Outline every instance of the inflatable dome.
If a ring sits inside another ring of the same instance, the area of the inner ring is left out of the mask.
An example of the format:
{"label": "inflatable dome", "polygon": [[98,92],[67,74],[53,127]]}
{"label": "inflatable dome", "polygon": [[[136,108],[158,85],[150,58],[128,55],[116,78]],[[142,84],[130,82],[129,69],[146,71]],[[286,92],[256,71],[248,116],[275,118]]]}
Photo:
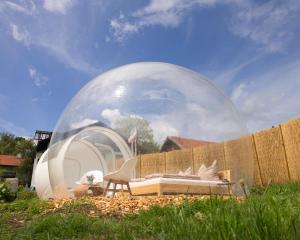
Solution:
{"label": "inflatable dome", "polygon": [[[247,127],[230,100],[206,78],[198,73],[182,67],[171,64],[155,62],[141,62],[118,67],[102,74],[86,84],[73,98],[63,112],[55,127],[49,149],[43,156],[44,172],[48,171],[49,182],[47,193],[50,188],[54,197],[70,197],[70,191],[84,174],[89,171],[98,170],[105,174],[118,170],[122,164],[135,155],[157,152],[161,151],[166,139],[171,136],[187,139],[199,140],[211,143],[220,143],[241,138],[248,134]],[[253,163],[250,152],[250,143],[246,143],[239,148],[244,150],[231,165],[233,180],[246,179],[251,186],[253,168]],[[135,171],[128,172],[128,176],[135,177]],[[43,196],[42,189],[38,195]]]}

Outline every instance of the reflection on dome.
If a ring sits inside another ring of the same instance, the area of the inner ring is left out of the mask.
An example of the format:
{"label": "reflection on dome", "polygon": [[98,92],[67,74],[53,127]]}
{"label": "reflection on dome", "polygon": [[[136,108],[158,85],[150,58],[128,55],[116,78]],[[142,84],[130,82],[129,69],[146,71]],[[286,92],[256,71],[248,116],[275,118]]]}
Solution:
{"label": "reflection on dome", "polygon": [[[49,178],[54,195],[65,197],[70,195],[69,189],[73,188],[76,182],[85,172],[97,169],[105,174],[109,172],[118,170],[122,163],[132,157],[133,154],[127,142],[133,129],[136,129],[138,137],[137,146],[137,153],[140,154],[160,151],[161,145],[168,136],[175,136],[212,142],[220,142],[241,137],[247,135],[247,129],[230,100],[226,97],[206,78],[196,72],[171,64],[146,62],[126,65],[111,70],[97,77],[81,89],[67,106],[56,125],[47,156]],[[134,172],[127,173],[133,176]]]}

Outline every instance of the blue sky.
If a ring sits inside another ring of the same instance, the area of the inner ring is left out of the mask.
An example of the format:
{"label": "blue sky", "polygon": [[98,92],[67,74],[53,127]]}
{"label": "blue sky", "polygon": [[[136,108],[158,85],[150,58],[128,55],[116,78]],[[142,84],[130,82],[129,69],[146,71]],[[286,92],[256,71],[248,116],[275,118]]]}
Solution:
{"label": "blue sky", "polygon": [[107,70],[121,65],[141,61],[159,61],[177,64],[197,71],[209,78],[230,97],[247,122],[248,128],[252,132],[278,124],[291,118],[300,116],[300,4],[299,0],[271,1],[223,0],[111,0],[0,0],[0,130],[24,136],[32,136],[36,129],[52,130],[64,108],[77,91],[93,78]]}

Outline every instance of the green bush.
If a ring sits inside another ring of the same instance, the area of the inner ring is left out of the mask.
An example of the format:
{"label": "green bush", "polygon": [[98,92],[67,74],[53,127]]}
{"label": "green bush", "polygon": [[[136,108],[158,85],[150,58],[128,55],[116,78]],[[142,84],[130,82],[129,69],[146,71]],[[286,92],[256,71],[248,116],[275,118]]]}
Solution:
{"label": "green bush", "polygon": [[23,199],[23,200],[35,198],[37,197],[36,193],[32,191],[20,191],[22,192],[18,192],[17,195],[17,199]]}
{"label": "green bush", "polygon": [[0,181],[0,202],[6,202],[11,201],[15,199],[15,194],[11,192],[9,188],[8,187],[7,183],[4,181]]}
{"label": "green bush", "polygon": [[23,187],[19,187],[17,195],[17,199],[19,200],[23,199],[21,200],[33,199],[31,198],[36,198],[37,196],[36,192],[26,189]]}

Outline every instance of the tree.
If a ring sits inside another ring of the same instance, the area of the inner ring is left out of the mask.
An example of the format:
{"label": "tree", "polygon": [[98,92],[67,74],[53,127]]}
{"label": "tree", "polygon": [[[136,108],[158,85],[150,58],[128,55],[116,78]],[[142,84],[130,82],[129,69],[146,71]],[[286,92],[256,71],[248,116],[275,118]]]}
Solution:
{"label": "tree", "polygon": [[25,185],[26,184],[30,184],[31,177],[33,165],[33,163],[36,153],[36,151],[34,143],[30,140],[26,140],[26,139],[21,137],[17,137],[11,134],[7,133],[0,133],[0,154],[11,155],[20,156],[23,160],[21,164],[18,168],[17,171],[17,175],[21,183]]}
{"label": "tree", "polygon": [[36,149],[32,141],[30,140],[22,139],[24,140],[19,141],[16,146],[16,154],[20,156],[23,160],[20,166],[18,167],[17,172],[17,177],[18,177],[21,184],[26,185],[30,185],[31,178],[32,174],[33,166],[34,159],[36,155]]}
{"label": "tree", "polygon": [[0,133],[0,154],[5,155],[14,155],[15,153],[16,143],[15,136],[11,134],[7,133]]}
{"label": "tree", "polygon": [[132,129],[136,128],[137,129],[138,139],[137,143],[138,147],[138,153],[147,153],[158,152],[159,150],[159,145],[155,142],[153,133],[153,129],[150,126],[149,122],[146,120],[140,117],[124,117],[126,118],[122,118],[116,122],[115,130],[125,138],[126,138],[126,140],[130,137],[130,133]]}

